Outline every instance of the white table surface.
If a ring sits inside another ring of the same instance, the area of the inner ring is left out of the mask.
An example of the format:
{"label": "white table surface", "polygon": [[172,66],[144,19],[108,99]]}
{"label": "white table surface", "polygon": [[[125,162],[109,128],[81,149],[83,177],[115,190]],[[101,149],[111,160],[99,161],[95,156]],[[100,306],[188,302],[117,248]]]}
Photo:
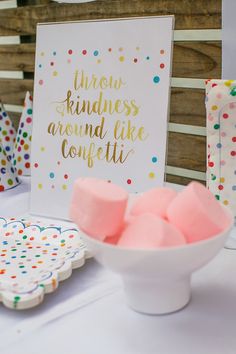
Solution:
{"label": "white table surface", "polygon": [[[36,308],[24,311],[9,310],[0,303],[0,354],[133,354],[236,354],[236,251],[223,249],[212,262],[193,275],[192,284],[192,298],[190,304],[182,310],[171,315],[157,316],[150,316],[137,313],[132,310],[126,305],[121,283],[119,278],[105,270],[92,259],[86,262],[85,266],[80,269],[73,271],[72,277],[60,284],[58,290],[50,295],[46,295],[43,303]],[[29,191],[29,180],[25,179],[22,185],[10,191],[0,193],[0,216],[20,216],[28,211]]]}

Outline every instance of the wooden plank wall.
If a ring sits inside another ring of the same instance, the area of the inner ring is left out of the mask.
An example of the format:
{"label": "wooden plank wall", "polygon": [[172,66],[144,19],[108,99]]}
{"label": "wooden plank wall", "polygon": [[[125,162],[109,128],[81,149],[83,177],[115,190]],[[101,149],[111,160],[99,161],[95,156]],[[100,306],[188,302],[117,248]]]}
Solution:
{"label": "wooden plank wall", "polygon": [[[193,178],[204,182],[206,165],[206,146],[205,127],[206,123],[204,101],[204,81],[208,78],[221,78],[221,0],[128,0],[101,0],[79,4],[62,4],[51,2],[47,0],[18,0],[17,6],[2,10],[1,3],[11,3],[17,0],[0,1],[0,99],[7,104],[7,107],[17,126],[25,92],[33,89],[33,81],[36,23],[43,22],[104,18],[174,14],[176,19],[175,28],[171,103],[169,131],[167,169],[167,180],[174,183],[186,184]],[[17,45],[17,38],[21,38]]]}

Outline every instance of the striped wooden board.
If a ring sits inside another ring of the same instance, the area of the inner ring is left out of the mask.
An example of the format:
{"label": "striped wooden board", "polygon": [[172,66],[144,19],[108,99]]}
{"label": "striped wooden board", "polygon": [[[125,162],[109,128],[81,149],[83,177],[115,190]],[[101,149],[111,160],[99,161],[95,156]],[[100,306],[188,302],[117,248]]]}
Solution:
{"label": "striped wooden board", "polygon": [[18,4],[13,0],[0,1],[0,99],[7,104],[7,108],[17,127],[22,106],[24,95],[26,90],[32,91],[33,85],[36,23],[41,22],[62,21],[86,19],[120,18],[124,17],[174,14],[176,18],[174,40],[173,71],[171,97],[167,165],[166,169],[168,181],[185,184],[194,179],[205,182],[206,158],[206,123],[204,101],[204,81],[208,78],[221,78],[221,0],[197,0],[197,6],[195,0],[102,0],[79,4],[61,4],[44,0],[18,0]]}

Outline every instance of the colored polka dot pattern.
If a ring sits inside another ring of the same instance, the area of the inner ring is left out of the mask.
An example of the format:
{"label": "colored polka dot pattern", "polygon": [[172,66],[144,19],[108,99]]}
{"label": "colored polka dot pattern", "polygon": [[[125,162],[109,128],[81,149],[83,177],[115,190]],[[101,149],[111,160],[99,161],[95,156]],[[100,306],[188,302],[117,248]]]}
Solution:
{"label": "colored polka dot pattern", "polygon": [[0,291],[0,298],[7,296],[8,304],[10,303],[12,308],[21,309],[21,300],[25,303],[29,301],[28,307],[32,299],[39,298],[39,303],[41,302],[45,291],[51,291],[57,288],[59,275],[62,268],[77,267],[81,265],[85,256],[85,246],[82,241],[77,230],[52,224],[46,224],[36,220],[27,220],[23,219],[17,220],[13,218],[7,219],[0,217],[0,280],[1,284]]}
{"label": "colored polka dot pattern", "polygon": [[0,102],[0,142],[5,150],[11,161],[12,158],[14,147],[16,136],[16,132],[12,122],[8,114],[5,109],[4,105]]}
{"label": "colored polka dot pattern", "polygon": [[230,80],[209,80],[206,84],[206,94],[207,124],[207,153],[208,157],[207,180],[207,185],[216,197],[216,199],[221,201],[225,205],[230,207],[236,216],[236,200],[235,196],[236,186],[236,175],[235,170],[236,148],[236,81]]}
{"label": "colored polka dot pattern", "polygon": [[16,169],[12,164],[10,160],[10,159],[1,143],[0,144],[0,192],[7,190],[16,186],[20,183],[19,178],[18,178]]}
{"label": "colored polka dot pattern", "polygon": [[24,106],[20,121],[15,144],[13,157],[12,161],[18,172],[18,175],[21,176],[21,175],[26,176],[30,175],[30,156],[32,131],[33,113],[33,105],[32,98],[29,92],[27,92],[25,97]]}

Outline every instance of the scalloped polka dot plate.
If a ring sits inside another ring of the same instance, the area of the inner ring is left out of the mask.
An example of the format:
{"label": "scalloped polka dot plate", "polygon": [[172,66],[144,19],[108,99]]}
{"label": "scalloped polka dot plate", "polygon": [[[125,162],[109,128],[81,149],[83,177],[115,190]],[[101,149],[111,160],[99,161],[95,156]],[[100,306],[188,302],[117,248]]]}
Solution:
{"label": "scalloped polka dot plate", "polygon": [[0,301],[7,307],[15,309],[25,309],[33,307],[43,302],[44,294],[52,292],[58,287],[59,282],[71,277],[72,269],[82,267],[88,255],[85,246],[79,234],[79,231],[73,228],[63,227],[59,227],[53,224],[49,224],[39,221],[35,222],[31,220],[21,219],[17,220],[13,218],[7,219],[0,217]]}

